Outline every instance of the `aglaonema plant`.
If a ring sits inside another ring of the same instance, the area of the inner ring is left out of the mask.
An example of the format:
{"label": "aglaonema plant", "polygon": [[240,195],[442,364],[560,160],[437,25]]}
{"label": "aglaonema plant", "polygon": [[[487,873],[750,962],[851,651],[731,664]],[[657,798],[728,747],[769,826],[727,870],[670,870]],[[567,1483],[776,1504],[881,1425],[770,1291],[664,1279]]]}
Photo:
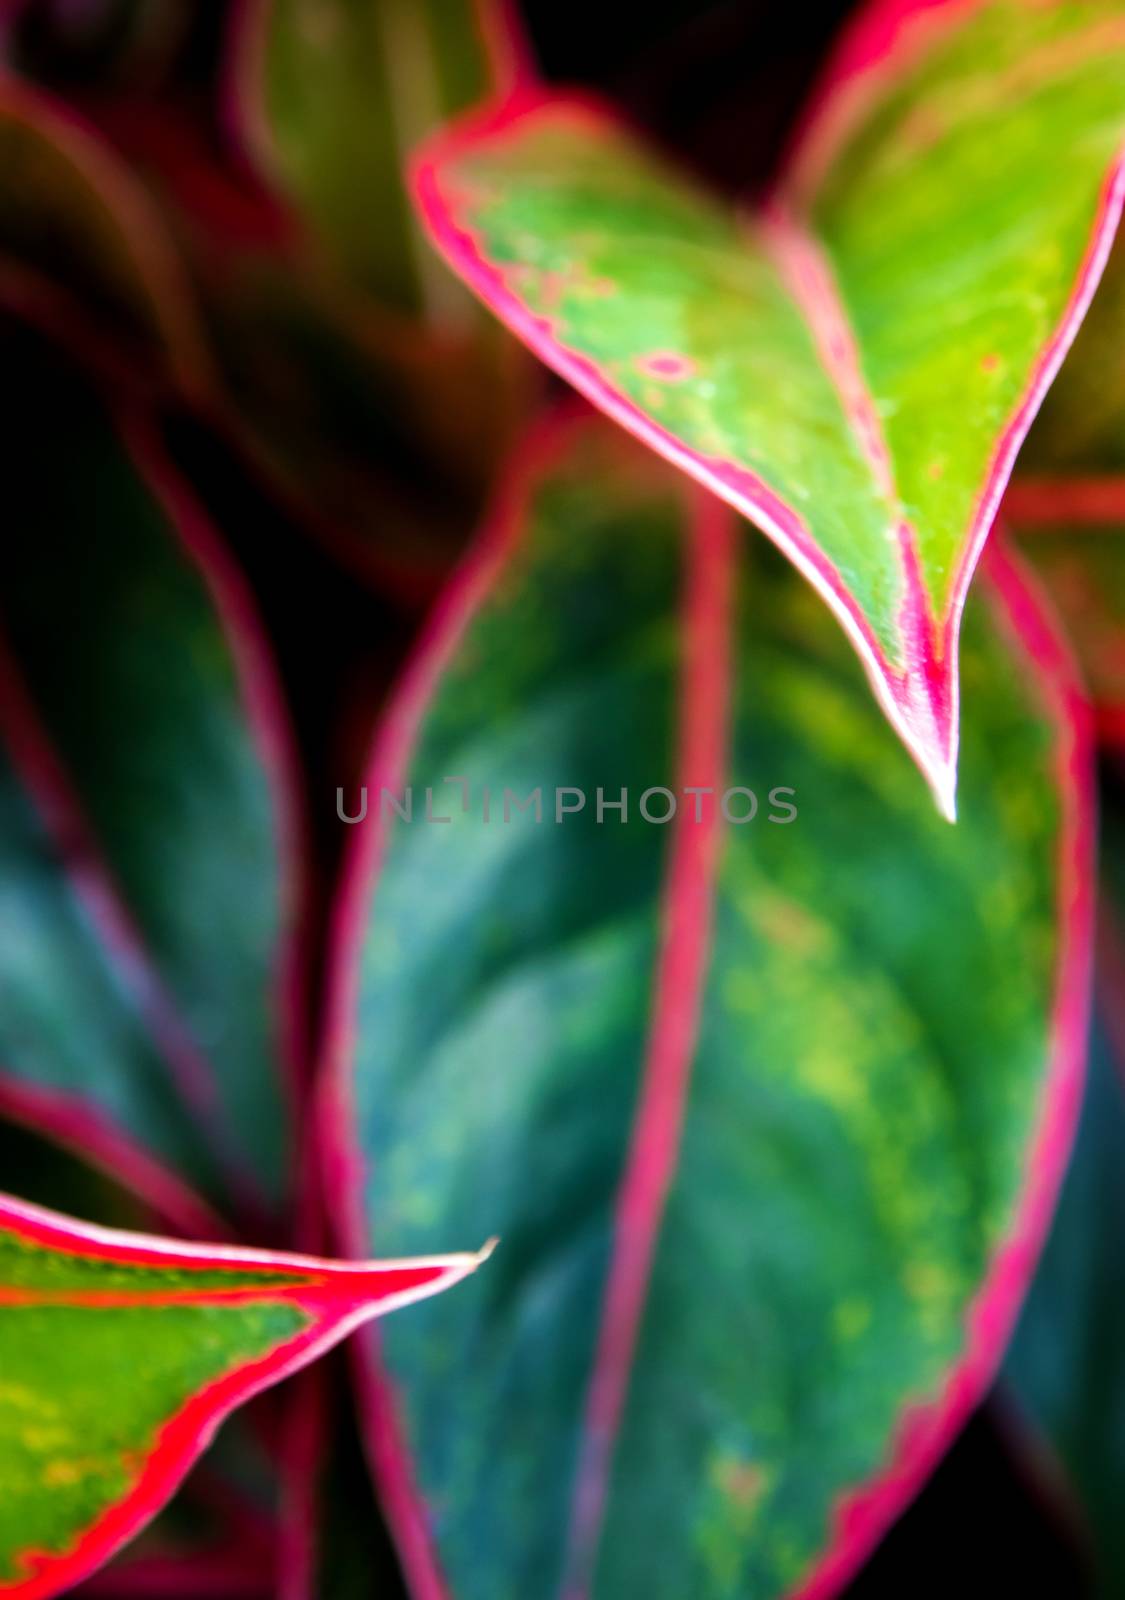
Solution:
{"label": "aglaonema plant", "polygon": [[[11,531],[0,558],[0,1161],[0,1467],[0,1596],[235,1594],[330,1600],[401,1582],[414,1600],[824,1600],[845,1593],[986,1397],[1003,1404],[1034,1459],[1049,1451],[1087,1524],[1098,1594],[1115,1595],[1125,1569],[1115,1513],[1125,1372],[1115,1173],[1125,1151],[1113,819],[1125,712],[1123,263],[1112,249],[1125,179],[1125,18],[1108,0],[859,5],[801,108],[770,184],[731,199],[609,98],[549,81],[516,6],[235,0],[196,33],[173,6],[125,7],[79,50],[34,0],[0,18],[0,334],[18,400],[4,477]],[[424,1300],[240,1414],[212,1471],[182,1498],[222,1503],[217,1546],[180,1531],[167,1505],[226,1415],[386,1311]],[[582,398],[539,381],[518,340]],[[94,1571],[156,1520],[129,1564]],[[372,1529],[377,1498],[396,1556]],[[1106,845],[1095,823],[1099,752]]]}

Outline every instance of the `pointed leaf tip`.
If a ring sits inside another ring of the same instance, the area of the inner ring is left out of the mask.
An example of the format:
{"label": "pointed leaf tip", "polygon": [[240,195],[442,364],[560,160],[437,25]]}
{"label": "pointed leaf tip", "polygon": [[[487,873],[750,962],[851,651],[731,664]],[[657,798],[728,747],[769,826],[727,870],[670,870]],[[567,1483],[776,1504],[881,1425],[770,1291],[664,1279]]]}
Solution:
{"label": "pointed leaf tip", "polygon": [[485,1252],[354,1263],[224,1246],[191,1245],[87,1224],[0,1193],[0,1586],[1,1595],[38,1600],[70,1588],[135,1535],[169,1499],[222,1420],[242,1402],[312,1361],[367,1320],[448,1288],[477,1268]]}
{"label": "pointed leaf tip", "polygon": [[[413,191],[425,226],[452,267],[534,352],[610,416],[763,528],[832,606],[868,666],[882,706],[928,776],[943,815],[953,816],[953,776],[934,771],[925,700],[955,653],[962,606],[1014,456],[1095,288],[1121,206],[1117,173],[1125,124],[1125,36],[1114,4],[1044,7],[985,2],[972,7],[945,6],[908,50],[897,27],[835,65],[775,202],[757,218],[732,212],[659,159],[609,112],[586,101],[525,93],[432,139],[413,163]],[[934,747],[956,746],[956,685],[946,697],[953,727]],[[1061,139],[1072,158],[1065,165],[1042,158]],[[986,148],[1004,148],[1005,162],[981,163]]]}

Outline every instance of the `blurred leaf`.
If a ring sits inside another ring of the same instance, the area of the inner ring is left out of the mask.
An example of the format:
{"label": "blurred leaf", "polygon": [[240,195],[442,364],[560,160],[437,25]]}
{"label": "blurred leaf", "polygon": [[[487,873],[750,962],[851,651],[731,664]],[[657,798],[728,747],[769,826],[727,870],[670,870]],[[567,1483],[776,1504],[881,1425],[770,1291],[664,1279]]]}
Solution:
{"label": "blurred leaf", "polygon": [[225,1416],[255,1393],[302,1367],[367,1319],[443,1289],[475,1269],[477,1256],[349,1266],[310,1258],[186,1245],[96,1228],[0,1195],[0,1461],[0,1583],[11,1596],[47,1596],[69,1587],[136,1533],[168,1499]]}
{"label": "blurred leaf", "polygon": [[[128,969],[92,923],[90,906],[65,864],[63,855],[32,808],[6,757],[0,757],[0,870],[3,880],[0,926],[0,1112],[47,1135],[132,1187],[167,1223],[199,1228],[211,1214],[188,1185],[222,1193],[214,1153],[177,1092],[176,1081],[148,1027]],[[36,1197],[66,1203],[67,1191],[37,1193]],[[5,1164],[5,1182],[21,1187]]]}
{"label": "blurred leaf", "polygon": [[112,135],[146,182],[188,267],[218,371],[209,411],[293,509],[334,551],[369,578],[414,598],[434,592],[463,542],[507,416],[503,400],[488,410],[477,404],[482,376],[477,349],[460,341],[422,339],[419,329],[357,301],[309,262],[287,218],[253,181],[218,162],[190,127],[149,110],[114,115]]}
{"label": "blurred leaf", "polygon": [[297,515],[352,569],[391,592],[412,602],[430,597],[441,584],[470,532],[503,424],[504,403],[491,413],[478,405],[483,370],[465,349],[421,343],[407,330],[350,324],[328,293],[295,278],[265,254],[218,265],[210,287],[204,257],[195,257],[205,312],[222,367],[221,423]]}
{"label": "blurred leaf", "polygon": [[303,500],[329,538],[351,535],[352,555],[380,581],[415,595],[433,589],[464,540],[500,449],[507,445],[523,398],[524,379],[509,346],[426,250],[405,195],[402,172],[407,149],[444,117],[469,104],[500,82],[502,33],[497,0],[245,0],[233,12],[227,105],[249,158],[293,212],[308,258],[284,279],[272,278],[268,262],[245,263],[253,278],[236,304],[230,294],[238,275],[228,275],[226,300],[211,292],[206,299],[220,321],[215,344],[225,357],[234,400],[257,419],[257,441],[287,492]]}
{"label": "blurred leaf", "polygon": [[[675,480],[598,423],[531,445],[487,535],[438,613],[384,720],[342,904],[326,1062],[341,1148],[339,1210],[352,1250],[424,1248],[455,1224],[502,1234],[496,1265],[447,1315],[437,1306],[380,1339],[364,1415],[386,1507],[415,1594],[433,1593],[438,1564],[457,1599],[544,1592],[665,1600],[781,1596],[798,1583],[842,1583],[924,1479],[992,1378],[1065,1160],[1084,1029],[1089,776],[1084,727],[1046,624],[1007,565],[967,621],[963,816],[955,830],[939,819],[812,592],[710,496],[697,496],[688,532]],[[539,790],[544,812],[513,809]]]}
{"label": "blurred leaf", "polygon": [[[251,170],[246,153],[222,146],[190,105],[139,95],[77,97],[94,125],[27,84],[8,80],[0,89],[0,171],[8,196],[0,231],[0,300],[57,336],[116,385],[148,397],[174,381],[188,400],[239,444],[293,511],[355,570],[414,603],[434,593],[466,538],[499,449],[510,433],[523,388],[513,349],[482,316],[429,331],[369,295]],[[469,304],[435,264],[437,280]]]}
{"label": "blurred leaf", "polygon": [[5,1105],[0,1110],[0,1168],[5,1188],[36,1204],[65,1207],[67,1211],[112,1227],[151,1231],[155,1224],[175,1229],[176,1222],[148,1207],[128,1184],[125,1175],[103,1169],[92,1162],[94,1153],[79,1146],[70,1148],[45,1135],[41,1127],[12,1120]]}
{"label": "blurred leaf", "polygon": [[[1011,519],[1017,530],[1028,528],[1020,546],[1045,585],[1066,624],[1094,704],[1099,734],[1106,743],[1119,747],[1125,742],[1125,522],[1091,525],[1052,520],[1032,526],[1021,521],[1018,509],[1027,503],[1020,499],[1013,507]],[[1120,498],[1125,510],[1125,481]]]}
{"label": "blurred leaf", "polygon": [[4,849],[8,867],[0,979],[0,1058],[12,1080],[90,1107],[90,1123],[103,1122],[201,1182],[223,1166],[223,1193],[246,1199],[265,1192],[275,1204],[285,1183],[284,1077],[300,1066],[302,983],[294,940],[300,870],[298,816],[285,715],[259,623],[241,578],[184,486],[134,425],[123,445],[91,396],[40,345],[12,340],[6,346],[13,370],[22,372],[20,411],[10,425],[8,536],[0,560],[4,618],[13,659],[7,663]]}
{"label": "blurred leaf", "polygon": [[205,380],[207,361],[182,265],[167,244],[159,218],[142,187],[71,110],[26,85],[0,78],[0,297],[6,305],[71,337],[116,370],[142,371],[152,383],[165,366],[189,392],[197,392]]}
{"label": "blurred leaf", "polygon": [[346,1371],[339,1358],[320,1363],[289,1388],[289,1404],[279,1457],[283,1491],[283,1519],[278,1561],[284,1575],[283,1600],[402,1600],[404,1593],[393,1549],[375,1499],[375,1492],[356,1430],[354,1398],[345,1383]]}
{"label": "blurred leaf", "polygon": [[879,702],[951,813],[957,758],[957,638],[963,600],[1016,451],[1095,283],[1122,204],[1117,163],[1125,130],[1125,21],[1111,0],[1047,7],[1024,0],[997,0],[918,19],[922,4],[862,11],[775,198],[754,221],[723,207],[650,152],[611,115],[587,103],[528,94],[459,125],[424,148],[415,171],[416,198],[436,244],[456,271],[537,354],[609,414],[759,524],[795,562],[839,618],[868,669]]}
{"label": "blurred leaf", "polygon": [[408,313],[462,322],[474,313],[462,292],[435,268],[417,233],[402,183],[405,152],[444,118],[479,99],[492,85],[475,0],[243,0],[235,89],[247,138],[263,170],[273,177],[347,281],[378,301]]}
{"label": "blurred leaf", "polygon": [[[1125,1593],[1125,1536],[1121,1516],[1121,1491],[1125,1476],[1125,1192],[1125,1090],[1116,1051],[1125,1040],[1110,1042],[1103,1027],[1095,1030],[1085,1102],[1077,1141],[1054,1224],[1004,1366],[1004,1376],[1017,1398],[1059,1456],[1090,1529],[1102,1595],[1108,1600]],[[1122,972],[1115,968],[1118,1007]]]}

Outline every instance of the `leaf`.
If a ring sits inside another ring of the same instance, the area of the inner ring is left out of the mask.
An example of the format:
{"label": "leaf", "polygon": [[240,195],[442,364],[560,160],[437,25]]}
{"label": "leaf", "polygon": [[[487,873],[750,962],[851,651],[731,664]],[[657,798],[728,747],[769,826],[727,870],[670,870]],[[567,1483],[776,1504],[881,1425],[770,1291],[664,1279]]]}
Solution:
{"label": "leaf", "polygon": [[[489,326],[425,338],[419,325],[366,298],[256,176],[247,150],[224,162],[192,121],[163,100],[90,100],[96,128],[49,95],[23,83],[0,84],[0,162],[11,168],[12,205],[0,225],[0,301],[67,344],[84,362],[147,402],[171,382],[238,447],[292,512],[355,571],[412,604],[433,595],[462,546],[497,458],[525,401],[523,369]],[[476,404],[483,383],[494,395],[490,408]]]}
{"label": "leaf", "polygon": [[1091,1033],[1090,1069],[1078,1135],[1050,1234],[1002,1372],[1009,1389],[1057,1461],[1061,1481],[1088,1534],[1097,1594],[1109,1598],[1120,1593],[1125,1576],[1125,1542],[1121,1535],[1119,1487],[1125,1465],[1125,1262],[1120,1245],[1125,1212],[1122,1158],[1125,1147],[1125,1014],[1120,1003],[1125,990],[1125,946],[1119,914],[1125,882],[1125,838],[1111,788],[1106,793],[1101,835],[1101,895],[1099,904],[1097,1009]]}
{"label": "leaf", "polygon": [[286,1581],[286,1600],[359,1600],[374,1594],[402,1594],[395,1554],[375,1500],[375,1492],[356,1426],[355,1403],[342,1362],[323,1362],[294,1385],[279,1452],[284,1500],[283,1530],[278,1559]]}
{"label": "leaf", "polygon": [[105,946],[90,922],[89,907],[77,884],[62,871],[59,854],[5,755],[0,755],[0,868],[4,884],[4,913],[0,929],[0,1111],[5,1117],[45,1133],[122,1180],[172,1224],[188,1226],[212,1215],[191,1187],[221,1193],[222,1180],[206,1141],[177,1091],[176,1082],[129,985],[124,953]]}
{"label": "leaf", "polygon": [[268,254],[243,254],[232,262],[197,264],[214,344],[221,353],[223,391],[219,415],[225,430],[289,512],[363,579],[395,597],[416,603],[434,596],[464,546],[511,408],[503,402],[486,418],[476,402],[483,381],[474,351],[419,345],[417,330],[356,329],[324,286],[301,281]]}
{"label": "leaf", "polygon": [[[335,1202],[352,1247],[411,1248],[453,1223],[501,1231],[506,1249],[487,1281],[460,1298],[456,1327],[436,1309],[366,1348],[371,1388],[364,1421],[386,1508],[415,1596],[556,1593],[653,1600],[836,1592],[923,1480],[991,1379],[1049,1216],[1080,1082],[1088,947],[1089,755],[1085,722],[1046,622],[1008,564],[968,618],[963,820],[955,831],[937,817],[812,594],[711,496],[693,499],[690,520],[662,468],[595,424],[540,441],[439,612],[385,717],[338,917],[327,1031],[327,1117],[337,1137]],[[514,809],[539,788],[544,811]]]}
{"label": "leaf", "polygon": [[225,1197],[278,1200],[285,1178],[285,1078],[300,1071],[303,974],[294,936],[301,882],[301,823],[286,718],[269,653],[242,579],[170,465],[133,426],[128,454],[89,394],[37,344],[10,341],[9,359],[22,380],[20,409],[10,428],[8,535],[0,561],[0,587],[10,652],[5,668],[4,847],[10,881],[0,951],[0,1056],[5,1074],[40,1095],[91,1107],[95,1149],[99,1124],[182,1169],[195,1182],[220,1165]]}
{"label": "leaf", "polygon": [[[170,1502],[133,1539],[71,1592],[87,1600],[127,1600],[131,1597],[215,1596],[227,1600],[251,1600],[255,1594],[269,1600],[276,1594],[278,1533],[275,1477],[268,1456],[264,1419],[268,1398],[241,1409],[224,1424],[216,1441],[192,1467]],[[255,1469],[247,1482],[247,1465]]]}
{"label": "leaf", "polygon": [[1110,1600],[1125,1588],[1125,1550],[1120,1517],[1120,1487],[1125,1471],[1125,1263],[1121,1245],[1125,1220],[1125,1105],[1120,1063],[1103,1025],[1095,1031],[1088,1086],[1078,1137],[1053,1227],[1004,1366],[1004,1376],[1018,1401],[1056,1452],[1091,1533],[1099,1583],[1097,1592]]}
{"label": "leaf", "polygon": [[[216,367],[207,395],[206,421],[235,443],[283,506],[363,577],[408,600],[433,595],[462,546],[519,398],[521,370],[495,339],[425,338],[416,322],[394,316],[326,268],[322,253],[243,163],[221,164],[194,127],[154,110],[132,107],[107,119],[107,130],[130,173],[143,179],[164,228],[180,246]],[[495,404],[488,409],[476,404],[484,379],[494,384]]]}
{"label": "leaf", "polygon": [[[40,1118],[14,1116],[6,1099],[6,1082],[0,1090],[0,1172],[10,1189],[35,1204],[58,1206],[106,1225],[136,1231],[180,1231],[181,1224],[212,1231],[222,1226],[201,1202],[197,1211],[178,1214],[175,1206],[160,1208],[131,1181],[128,1159],[115,1164],[97,1159],[97,1142],[89,1152],[76,1136],[71,1143],[47,1134]],[[5,887],[10,891],[10,877],[5,869]]]}
{"label": "leaf", "polygon": [[468,0],[246,0],[238,9],[232,58],[235,104],[247,146],[334,259],[346,279],[381,302],[417,316],[429,311],[439,320],[464,321],[466,309],[457,289],[435,274],[416,232],[400,176],[404,152],[443,118],[470,105],[495,86],[494,75],[502,72],[500,25],[488,6]]}
{"label": "leaf", "polygon": [[12,78],[0,78],[0,184],[5,200],[0,217],[0,301],[32,320],[60,330],[117,372],[144,373],[149,383],[164,364],[188,392],[196,393],[207,381],[209,362],[183,270],[142,187],[70,108]]}
{"label": "leaf", "polygon": [[[430,598],[462,547],[490,475],[526,405],[525,371],[463,290],[431,259],[408,204],[401,173],[404,150],[439,121],[510,78],[518,45],[513,17],[498,18],[490,0],[245,0],[231,12],[227,109],[247,160],[290,215],[295,234],[282,275],[274,259],[224,251],[221,271],[194,251],[236,417],[252,416],[254,452],[304,514],[355,568],[409,598]],[[488,408],[477,403],[483,387],[493,398]]]}
{"label": "leaf", "polygon": [[653,153],[602,107],[528,92],[470,118],[427,146],[416,159],[413,191],[432,238],[451,265],[537,354],[609,414],[759,524],[798,566],[837,615],[863,660],[880,704],[929,779],[942,810],[953,814],[958,732],[957,636],[966,592],[1018,447],[1096,285],[1120,210],[1125,109],[1125,21],[1108,0],[1057,7],[999,0],[971,7],[875,6],[862,12],[774,198],[755,216],[729,211]]}
{"label": "leaf", "polygon": [[[276,1542],[271,1466],[254,1429],[262,1423],[257,1408],[251,1407],[232,1420],[205,1461],[197,1464],[171,1503],[106,1568],[81,1584],[78,1594],[122,1600],[128,1595],[186,1593],[182,1577],[189,1569],[198,1594],[210,1593],[207,1585],[229,1584],[232,1596],[244,1593],[247,1577],[263,1578],[269,1571]],[[8,1187],[26,1201],[58,1208],[107,1227],[150,1233],[169,1223],[176,1229],[193,1221],[208,1237],[217,1224],[205,1211],[181,1216],[168,1207],[160,1218],[138,1203],[134,1187],[127,1187],[90,1164],[83,1149],[70,1150],[4,1118],[0,1120],[0,1170]],[[171,1572],[180,1575],[181,1588],[174,1590],[160,1584]]]}
{"label": "leaf", "polygon": [[[1099,736],[1107,745],[1120,746],[1125,739],[1125,521],[1084,525],[1068,520],[1061,507],[1056,521],[1048,498],[1041,505],[1050,520],[1022,519],[1019,513],[1029,502],[1022,496],[1013,501],[1012,522],[1023,534],[1021,548],[1047,588],[1066,625],[1094,705]],[[1120,510],[1125,512],[1125,481],[1117,481],[1115,491]],[[1065,485],[1076,499],[1083,485]]]}
{"label": "leaf", "polygon": [[273,1600],[277,1592],[280,1547],[278,1481],[272,1458],[274,1414],[283,1406],[286,1391],[257,1398],[228,1418],[205,1454],[194,1463],[169,1503],[106,1563],[69,1591],[85,1600],[127,1600],[144,1597],[215,1596],[217,1600]]}
{"label": "leaf", "polygon": [[0,1593],[26,1600],[58,1593],[98,1565],[141,1528],[174,1491],[225,1415],[254,1394],[308,1363],[364,1321],[450,1286],[474,1270],[482,1257],[467,1255],[350,1265],[276,1253],[184,1245],[78,1222],[0,1195]]}

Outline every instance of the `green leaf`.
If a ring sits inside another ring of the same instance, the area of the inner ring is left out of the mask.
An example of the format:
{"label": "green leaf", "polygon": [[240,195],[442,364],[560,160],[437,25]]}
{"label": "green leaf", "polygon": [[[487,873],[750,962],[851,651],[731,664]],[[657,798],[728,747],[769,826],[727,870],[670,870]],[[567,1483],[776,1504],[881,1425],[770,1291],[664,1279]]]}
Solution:
{"label": "green leaf", "polygon": [[1125,110],[1125,22],[1111,0],[1047,7],[1024,0],[997,0],[971,7],[875,6],[861,13],[775,195],[756,216],[729,210],[673,169],[603,108],[527,92],[440,135],[416,160],[415,197],[434,240],[452,266],[541,357],[611,415],[759,524],[811,580],[850,634],[886,713],[952,815],[958,738],[957,639],[964,598],[1019,444],[1092,294],[1120,211]]}
{"label": "green leaf", "polygon": [[[408,204],[402,174],[405,150],[439,121],[510,78],[520,46],[509,16],[502,27],[489,0],[250,0],[234,9],[228,70],[228,118],[240,136],[248,167],[261,175],[287,215],[286,236],[268,251],[228,247],[222,213],[207,219],[212,248],[191,252],[228,396],[227,420],[300,513],[354,568],[408,601],[432,597],[464,543],[495,469],[527,404],[527,373],[516,351],[429,253]],[[166,164],[152,176],[176,211],[175,169]]]}
{"label": "green leaf", "polygon": [[442,318],[465,319],[458,292],[435,274],[416,231],[401,179],[404,152],[446,117],[477,100],[493,86],[479,10],[470,0],[260,0],[243,6],[234,59],[236,104],[250,148],[351,283],[385,304],[416,314],[429,310]]}
{"label": "green leaf", "polygon": [[[211,1592],[206,1586],[265,1571],[276,1542],[276,1481],[261,1433],[259,1407],[232,1418],[204,1462],[197,1463],[172,1502],[115,1559],[96,1593],[103,1597],[129,1593],[165,1593],[160,1580],[173,1571],[180,1575],[189,1567],[196,1576],[199,1595]],[[121,1178],[131,1175],[127,1160],[120,1176],[91,1166],[86,1149],[67,1150],[32,1128],[10,1121],[5,1104],[0,1122],[0,1172],[8,1189],[27,1201],[110,1227],[145,1233],[190,1225],[192,1217],[167,1209],[157,1218],[138,1199],[134,1186],[125,1187]],[[215,1220],[197,1214],[193,1221],[209,1237]]]}
{"label": "green leaf", "polygon": [[140,1529],[168,1499],[228,1413],[252,1395],[308,1363],[363,1322],[445,1288],[474,1270],[481,1257],[466,1255],[353,1266],[282,1254],[179,1244],[81,1223],[0,1195],[0,1594],[32,1600],[70,1587]]}
{"label": "green leaf", "polygon": [[[963,818],[955,831],[938,818],[811,591],[709,495],[685,504],[664,470],[595,423],[534,445],[482,544],[433,621],[378,739],[339,922],[327,1066],[341,1149],[339,1208],[353,1248],[417,1249],[455,1223],[497,1230],[506,1246],[488,1280],[458,1300],[456,1324],[437,1307],[381,1339],[365,1418],[388,1512],[416,1594],[591,1594],[603,1600],[772,1600],[798,1584],[843,1582],[929,1471],[993,1375],[1065,1160],[1083,1033],[1088,930],[1089,748],[1051,633],[1010,566],[967,619]],[[514,808],[539,789],[544,812]]]}
{"label": "green leaf", "polygon": [[99,936],[77,882],[67,875],[57,849],[5,754],[0,756],[0,870],[5,888],[0,928],[0,1113],[44,1132],[126,1182],[169,1222],[198,1228],[207,1211],[191,1190],[222,1194],[222,1179],[206,1138],[177,1093],[176,1081],[129,984],[129,971]]}
{"label": "green leaf", "polygon": [[294,937],[301,879],[300,830],[286,719],[272,664],[243,580],[185,487],[139,426],[129,426],[130,455],[91,395],[37,343],[6,345],[13,371],[22,373],[21,406],[9,429],[8,528],[0,569],[9,658],[5,665],[4,839],[9,899],[0,942],[0,1056],[5,1076],[66,1105],[91,1107],[95,1122],[176,1165],[195,1181],[220,1165],[225,1197],[278,1199],[285,1181],[285,1077],[300,1069],[302,979]]}

